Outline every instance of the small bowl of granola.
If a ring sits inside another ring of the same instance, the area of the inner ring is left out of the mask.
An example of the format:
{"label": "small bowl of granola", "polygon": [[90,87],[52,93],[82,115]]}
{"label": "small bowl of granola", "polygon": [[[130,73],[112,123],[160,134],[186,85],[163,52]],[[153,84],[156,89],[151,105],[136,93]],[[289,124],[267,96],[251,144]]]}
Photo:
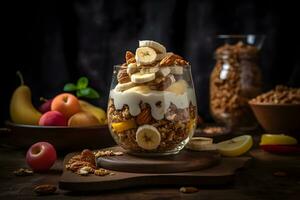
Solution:
{"label": "small bowl of granola", "polygon": [[197,111],[195,93],[191,73],[191,68],[188,62],[180,56],[170,52],[167,52],[165,47],[159,43],[154,41],[145,40],[139,42],[139,46],[134,53],[127,51],[125,56],[126,64],[114,66],[114,69],[108,105],[108,123],[111,134],[118,145],[125,149],[128,153],[147,156],[176,154],[185,146],[193,135],[197,119]]}
{"label": "small bowl of granola", "polygon": [[299,116],[300,116],[300,88],[290,88],[282,85],[278,85],[272,90],[266,93],[260,95],[253,99],[249,101],[249,103],[258,121],[263,128],[267,131],[274,133],[294,133],[300,130]]}

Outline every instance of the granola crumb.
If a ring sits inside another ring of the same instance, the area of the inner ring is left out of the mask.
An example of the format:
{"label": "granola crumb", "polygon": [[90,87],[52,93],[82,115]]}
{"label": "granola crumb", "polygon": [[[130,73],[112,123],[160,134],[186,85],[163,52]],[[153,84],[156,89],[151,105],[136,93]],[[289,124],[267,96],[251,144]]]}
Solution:
{"label": "granola crumb", "polygon": [[182,187],[178,190],[182,193],[195,193],[199,191],[199,189],[195,187]]}
{"label": "granola crumb", "polygon": [[96,169],[94,172],[94,175],[101,176],[111,175],[109,174],[111,173],[107,170],[102,168],[98,168],[100,169]]}
{"label": "granola crumb", "polygon": [[19,176],[30,176],[34,174],[35,173],[31,170],[24,168],[19,168],[19,169],[14,171],[14,173],[13,171],[14,175]]}

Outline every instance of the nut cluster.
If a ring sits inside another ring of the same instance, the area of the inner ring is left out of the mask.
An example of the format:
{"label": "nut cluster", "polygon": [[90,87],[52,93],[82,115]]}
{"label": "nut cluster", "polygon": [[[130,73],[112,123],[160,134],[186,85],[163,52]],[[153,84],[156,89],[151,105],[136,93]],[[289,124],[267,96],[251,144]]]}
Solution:
{"label": "nut cluster", "polygon": [[274,89],[270,91],[260,95],[250,101],[250,102],[255,103],[262,103],[281,104],[300,104],[300,88],[292,88],[285,86],[281,85],[277,85]]}
{"label": "nut cluster", "polygon": [[98,157],[105,156],[119,156],[123,155],[123,152],[114,152],[109,150],[105,151],[99,151],[93,152],[87,149],[86,149],[81,152],[81,154],[73,156],[68,162],[65,167],[66,167],[66,169],[71,171],[77,174],[82,176],[86,176],[90,174],[93,174],[99,176],[112,175],[114,174],[105,169],[96,167],[95,159]]}

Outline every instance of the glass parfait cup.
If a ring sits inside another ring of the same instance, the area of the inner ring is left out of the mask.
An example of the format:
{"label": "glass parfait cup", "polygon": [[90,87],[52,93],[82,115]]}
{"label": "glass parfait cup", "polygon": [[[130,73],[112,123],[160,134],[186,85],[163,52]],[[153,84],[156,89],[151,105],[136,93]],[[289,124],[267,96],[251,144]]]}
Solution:
{"label": "glass parfait cup", "polygon": [[179,66],[169,67],[170,74],[164,77],[160,76],[158,71],[155,73],[156,77],[151,81],[137,84],[130,81],[126,83],[121,84],[118,80],[122,74],[122,70],[127,70],[122,66],[118,65],[114,67],[107,112],[108,118],[108,125],[112,136],[117,144],[131,154],[146,156],[166,155],[178,153],[188,142],[193,135],[196,125],[197,113],[196,98],[192,79],[190,66]]}

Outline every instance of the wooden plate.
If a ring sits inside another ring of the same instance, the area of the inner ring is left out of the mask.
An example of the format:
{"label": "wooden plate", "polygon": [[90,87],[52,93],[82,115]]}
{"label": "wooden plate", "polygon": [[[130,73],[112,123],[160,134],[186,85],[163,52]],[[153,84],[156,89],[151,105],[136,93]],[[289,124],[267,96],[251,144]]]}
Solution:
{"label": "wooden plate", "polygon": [[85,148],[93,149],[97,149],[111,146],[116,144],[115,143],[110,133],[107,125],[103,126],[85,127],[72,127],[50,126],[45,126],[25,125],[17,124],[10,122],[6,122],[6,128],[1,129],[2,143],[13,146],[21,148],[29,148],[33,144],[37,142],[43,141],[48,142],[54,145],[56,149],[60,151],[81,150]]}

